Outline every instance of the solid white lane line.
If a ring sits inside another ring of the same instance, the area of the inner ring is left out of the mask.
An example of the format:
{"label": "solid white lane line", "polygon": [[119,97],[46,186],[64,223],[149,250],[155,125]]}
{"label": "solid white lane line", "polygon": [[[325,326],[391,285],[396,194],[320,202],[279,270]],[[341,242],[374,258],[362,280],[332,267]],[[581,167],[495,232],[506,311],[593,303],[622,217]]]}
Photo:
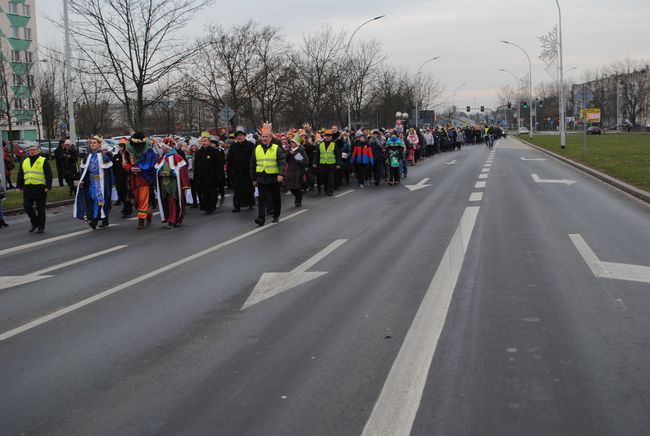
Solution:
{"label": "solid white lane line", "polygon": [[333,197],[336,198],[340,198],[353,192],[355,191],[353,190],[350,190],[346,191],[342,193],[335,196]]}
{"label": "solid white lane line", "polygon": [[406,436],[410,434],[415,417],[419,407],[433,357],[437,347],[437,343],[444,326],[451,299],[459,277],[467,249],[478,215],[480,207],[467,207],[425,295],[386,380],[380,395],[364,428],[362,436],[379,435]]}
{"label": "solid white lane line", "polygon": [[470,202],[482,201],[483,197],[483,192],[472,192],[469,199]]}
{"label": "solid white lane line", "polygon": [[486,181],[479,181],[475,183],[475,188],[485,188],[487,183]]}
{"label": "solid white lane line", "polygon": [[82,257],[66,262],[56,265],[37,271],[32,272],[26,275],[31,276],[37,276],[46,274],[52,271],[64,268],[97,257],[119,250],[128,247],[128,245],[119,245],[114,247]]}
{"label": "solid white lane line", "polygon": [[[89,229],[84,230],[67,234],[30,243],[2,250],[0,250],[0,256],[13,253],[35,247],[52,243],[63,240],[82,235],[90,233],[98,230]],[[111,224],[109,227],[114,227],[118,225]]]}
{"label": "solid white lane line", "polygon": [[481,179],[487,179],[489,175],[485,173],[481,173],[483,174],[479,174],[478,178]]}
{"label": "solid white lane line", "polygon": [[[90,297],[80,301],[70,306],[66,307],[16,328],[4,333],[0,334],[0,342],[36,327],[100,300],[127,288],[159,275],[167,272],[201,257],[233,244],[249,237],[274,226],[278,224],[271,223],[265,226],[260,227],[190,256],[155,270]],[[282,222],[302,214],[308,211],[308,209],[304,209],[279,220]]]}

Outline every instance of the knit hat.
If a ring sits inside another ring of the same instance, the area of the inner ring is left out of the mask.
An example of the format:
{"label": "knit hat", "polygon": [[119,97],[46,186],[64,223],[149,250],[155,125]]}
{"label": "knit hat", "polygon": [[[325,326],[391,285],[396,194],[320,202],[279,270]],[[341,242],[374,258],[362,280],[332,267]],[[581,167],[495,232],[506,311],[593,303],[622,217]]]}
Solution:
{"label": "knit hat", "polygon": [[146,137],[144,133],[142,132],[134,132],[130,139],[130,142],[138,144],[139,143],[143,143],[146,141]]}

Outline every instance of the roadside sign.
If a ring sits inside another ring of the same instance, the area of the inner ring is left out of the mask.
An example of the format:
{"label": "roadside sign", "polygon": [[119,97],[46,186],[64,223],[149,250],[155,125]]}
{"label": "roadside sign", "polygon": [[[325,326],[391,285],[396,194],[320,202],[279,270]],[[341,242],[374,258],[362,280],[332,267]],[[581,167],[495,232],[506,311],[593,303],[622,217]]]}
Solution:
{"label": "roadside sign", "polygon": [[581,119],[585,120],[588,122],[600,122],[601,118],[601,109],[599,108],[590,108],[588,109],[581,109],[580,111],[580,115]]}

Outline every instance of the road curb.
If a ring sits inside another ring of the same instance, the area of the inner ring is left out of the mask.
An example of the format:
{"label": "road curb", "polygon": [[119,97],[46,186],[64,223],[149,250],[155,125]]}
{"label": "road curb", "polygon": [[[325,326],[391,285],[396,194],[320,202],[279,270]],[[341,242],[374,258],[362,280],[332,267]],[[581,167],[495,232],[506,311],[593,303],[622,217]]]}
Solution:
{"label": "road curb", "polygon": [[643,190],[592,168],[580,163],[574,161],[544,148],[533,144],[515,136],[513,138],[531,147],[539,150],[557,159],[607,183],[649,204],[650,204],[650,192]]}
{"label": "road curb", "polygon": [[[46,209],[75,204],[73,199],[70,200],[65,200],[56,202],[48,203],[47,203],[45,207]],[[11,215],[15,215],[19,214],[24,213],[24,208],[15,208],[13,209],[8,209],[3,211],[4,214]]]}

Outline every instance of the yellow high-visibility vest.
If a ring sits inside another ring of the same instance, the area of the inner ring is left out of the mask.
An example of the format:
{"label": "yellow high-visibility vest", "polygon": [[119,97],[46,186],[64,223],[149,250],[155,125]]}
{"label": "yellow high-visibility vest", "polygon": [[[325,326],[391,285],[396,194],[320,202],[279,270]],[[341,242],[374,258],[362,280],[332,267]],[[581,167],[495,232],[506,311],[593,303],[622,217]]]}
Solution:
{"label": "yellow high-visibility vest", "polygon": [[325,142],[321,142],[320,147],[320,164],[336,164],[335,153],[334,154],[335,146],[335,142],[330,142],[326,149]]}
{"label": "yellow high-visibility vest", "polygon": [[263,147],[261,144],[256,147],[255,153],[256,159],[256,172],[261,173],[263,172],[269,174],[279,174],[279,169],[277,161],[277,156],[278,144],[272,144],[265,152]]}
{"label": "yellow high-visibility vest", "polygon": [[33,165],[32,165],[29,157],[27,157],[23,160],[22,167],[24,175],[24,185],[46,185],[46,180],[43,167],[44,166],[45,158],[41,156],[36,159]]}

